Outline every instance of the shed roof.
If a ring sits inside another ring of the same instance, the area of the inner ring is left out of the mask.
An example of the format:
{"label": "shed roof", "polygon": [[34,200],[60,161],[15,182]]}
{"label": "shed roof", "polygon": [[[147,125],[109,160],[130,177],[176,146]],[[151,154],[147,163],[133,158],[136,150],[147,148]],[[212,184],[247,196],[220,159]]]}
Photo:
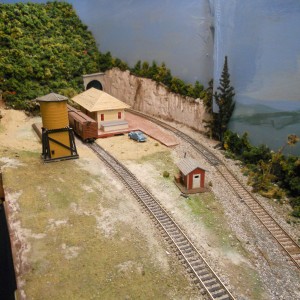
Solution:
{"label": "shed roof", "polygon": [[185,176],[192,172],[193,171],[198,168],[205,171],[205,169],[204,169],[199,165],[198,161],[195,160],[191,158],[186,158],[182,160],[177,164],[177,165],[179,169]]}
{"label": "shed roof", "polygon": [[47,102],[54,102],[67,101],[68,99],[68,98],[62,95],[60,95],[52,92],[48,94],[47,95],[36,98],[36,101]]}
{"label": "shed roof", "polygon": [[72,100],[90,112],[102,111],[111,110],[125,109],[130,107],[130,106],[121,101],[114,97],[100,90],[93,88],[91,88],[78,95],[73,97]]}

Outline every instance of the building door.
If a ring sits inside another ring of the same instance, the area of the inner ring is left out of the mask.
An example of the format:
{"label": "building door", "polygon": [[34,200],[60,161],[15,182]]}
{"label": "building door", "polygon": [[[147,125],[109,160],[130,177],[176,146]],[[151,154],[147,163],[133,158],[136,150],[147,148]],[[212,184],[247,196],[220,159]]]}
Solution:
{"label": "building door", "polygon": [[198,188],[200,188],[200,184],[201,176],[200,174],[194,174],[193,177],[193,182],[192,187],[193,189]]}

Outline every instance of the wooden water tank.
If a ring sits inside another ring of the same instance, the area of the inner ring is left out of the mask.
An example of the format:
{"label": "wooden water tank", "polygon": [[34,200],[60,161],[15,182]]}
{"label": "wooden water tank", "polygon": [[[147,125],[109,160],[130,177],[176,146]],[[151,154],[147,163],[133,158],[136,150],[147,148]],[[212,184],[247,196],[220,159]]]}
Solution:
{"label": "wooden water tank", "polygon": [[69,122],[68,117],[67,102],[68,98],[58,94],[50,93],[50,94],[40,97],[36,99],[40,104],[40,108],[42,117],[43,129],[44,138],[42,138],[43,146],[43,153],[44,159],[48,159],[50,160],[62,158],[68,158],[74,155],[74,149],[73,145],[74,141],[69,135],[73,133],[69,130]]}
{"label": "wooden water tank", "polygon": [[40,105],[40,111],[41,109],[43,127],[49,129],[54,129],[67,127],[69,124],[67,106],[67,101],[63,100],[62,101],[42,102],[41,100]]}

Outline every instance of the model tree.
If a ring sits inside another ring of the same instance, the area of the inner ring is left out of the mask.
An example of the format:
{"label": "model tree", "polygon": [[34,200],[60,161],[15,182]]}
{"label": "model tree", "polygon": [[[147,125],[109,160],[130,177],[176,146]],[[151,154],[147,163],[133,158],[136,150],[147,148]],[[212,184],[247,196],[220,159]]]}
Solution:
{"label": "model tree", "polygon": [[220,85],[214,95],[215,100],[219,110],[218,114],[217,123],[217,133],[221,142],[223,142],[223,137],[225,132],[228,128],[228,125],[233,112],[235,107],[235,103],[233,99],[235,95],[234,88],[230,84],[230,75],[228,70],[227,55],[225,58],[223,69],[220,80]]}

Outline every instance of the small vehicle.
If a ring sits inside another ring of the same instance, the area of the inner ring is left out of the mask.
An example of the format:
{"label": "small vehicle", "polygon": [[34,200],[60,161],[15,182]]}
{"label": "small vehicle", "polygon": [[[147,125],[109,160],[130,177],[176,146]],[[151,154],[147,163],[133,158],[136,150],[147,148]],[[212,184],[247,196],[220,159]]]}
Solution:
{"label": "small vehicle", "polygon": [[144,134],[140,131],[132,131],[128,133],[128,137],[139,142],[146,142],[147,139]]}

